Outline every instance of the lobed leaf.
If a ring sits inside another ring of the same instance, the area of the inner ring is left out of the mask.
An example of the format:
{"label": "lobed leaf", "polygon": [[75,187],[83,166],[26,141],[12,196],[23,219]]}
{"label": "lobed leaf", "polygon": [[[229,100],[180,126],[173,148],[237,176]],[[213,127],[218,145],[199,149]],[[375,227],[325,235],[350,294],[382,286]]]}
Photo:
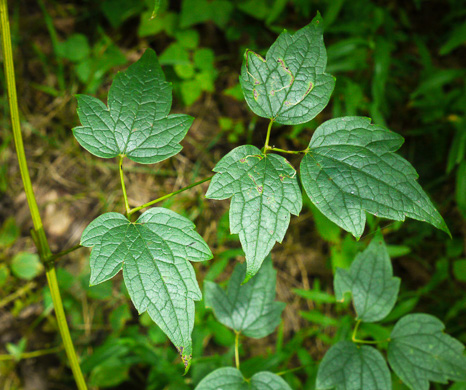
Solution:
{"label": "lobed leaf", "polygon": [[328,103],[335,85],[334,77],[325,73],[327,56],[323,38],[322,20],[319,13],[310,24],[298,31],[293,36],[284,30],[269,50],[265,59],[253,51],[247,50],[243,62],[240,80],[241,85],[246,101],[253,112],[259,116],[273,120],[278,123],[292,125],[308,122],[323,110]]}
{"label": "lobed leaf", "polygon": [[359,390],[363,389],[378,390],[392,390],[390,371],[381,353],[372,347],[366,346],[359,346],[349,341],[340,341],[329,349],[320,364],[317,375],[316,386],[317,390],[333,389],[338,390]]}
{"label": "lobed leaf", "polygon": [[247,380],[244,378],[240,371],[235,368],[229,367],[217,369],[208,375],[196,386],[195,390],[278,390],[291,390],[288,384],[279,376],[270,372],[260,372],[255,374],[251,379]]}
{"label": "lobed leaf", "polygon": [[379,217],[402,221],[407,217],[427,222],[449,234],[450,233],[443,219],[417,181],[418,175],[410,163],[394,152],[399,149],[404,141],[402,137],[378,125],[371,125],[369,118],[359,117],[344,117],[330,120],[318,127],[313,136],[306,154],[300,165],[302,184],[311,200],[322,213],[332,221],[358,238],[363,234],[366,218],[365,211]]}
{"label": "lobed leaf", "polygon": [[374,322],[379,321],[386,317],[392,310],[396,302],[400,285],[400,279],[393,276],[393,271],[387,248],[384,242],[382,234],[379,231],[367,248],[361,253],[357,255],[349,270],[337,268],[334,280],[334,287],[337,300],[344,301],[344,294],[348,292],[352,294],[354,304],[357,315],[357,319],[366,322]]}
{"label": "lobed leaf", "polygon": [[246,269],[244,264],[237,265],[230,279],[226,293],[220,286],[213,282],[205,281],[204,286],[206,307],[212,308],[218,321],[228,327],[249,337],[256,338],[265,337],[273,332],[280,322],[285,303],[275,301],[276,289],[276,272],[272,266],[271,256],[267,256],[259,271],[247,284],[241,285],[245,275]]}
{"label": "lobed leaf", "polygon": [[150,209],[141,215],[136,222],[132,223],[123,215],[112,212],[101,215],[87,226],[82,235],[81,244],[87,247],[93,247],[90,258],[91,274],[90,284],[95,285],[111,278],[123,268],[123,277],[130,296],[139,313],[147,312],[154,321],[167,335],[180,352],[186,367],[189,366],[192,350],[191,335],[194,323],[194,301],[201,300],[201,294],[192,265],[188,261],[204,261],[213,258],[210,249],[199,234],[194,231],[194,223],[170,210],[158,207]]}
{"label": "lobed leaf", "polygon": [[281,156],[273,154],[263,154],[257,147],[246,145],[235,149],[222,158],[213,171],[218,173],[213,177],[205,197],[212,199],[226,199],[232,197],[230,208],[230,229],[232,234],[238,234],[244,251],[246,255],[247,267],[245,282],[257,273],[264,259],[270,252],[276,242],[282,242],[290,221],[290,213],[298,216],[302,206],[302,194],[296,176],[296,172],[286,159]]}
{"label": "lobed leaf", "polygon": [[177,154],[183,148],[178,144],[185,136],[193,121],[191,116],[179,114],[169,115],[172,102],[172,89],[171,84],[165,81],[165,77],[153,50],[147,49],[141,58],[124,72],[118,73],[110,89],[108,99],[108,107],[98,99],[91,96],[77,95],[78,105],[78,115],[82,125],[73,129],[73,134],[82,147],[98,157],[109,158],[121,155],[139,163],[148,164],[159,162]]}
{"label": "lobed leaf", "polygon": [[411,390],[426,390],[430,388],[429,381],[446,384],[449,380],[466,381],[466,359],[462,343],[443,332],[445,327],[443,323],[435,317],[427,314],[409,314],[400,319],[396,324],[391,334],[388,349],[388,360],[390,365],[395,372]]}

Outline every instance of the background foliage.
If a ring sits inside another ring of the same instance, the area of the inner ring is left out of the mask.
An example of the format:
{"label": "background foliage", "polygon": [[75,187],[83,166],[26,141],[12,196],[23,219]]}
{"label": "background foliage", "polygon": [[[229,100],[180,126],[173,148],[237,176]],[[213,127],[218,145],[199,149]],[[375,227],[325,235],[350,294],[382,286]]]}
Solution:
{"label": "background foliage", "polygon": [[[134,207],[208,176],[219,159],[235,147],[247,143],[263,145],[267,121],[255,117],[247,108],[238,83],[245,48],[263,54],[283,28],[294,31],[308,24],[318,9],[324,18],[329,73],[338,79],[329,107],[308,124],[273,128],[275,147],[299,150],[306,148],[313,129],[332,116],[364,115],[402,135],[407,140],[399,152],[417,168],[421,183],[438,207],[452,233],[452,240],[431,226],[410,220],[402,224],[380,221],[368,215],[368,226],[359,242],[324,218],[306,197],[300,220],[292,220],[283,244],[274,249],[274,266],[277,270],[277,300],[287,304],[277,331],[264,339],[243,341],[241,370],[246,377],[260,371],[280,372],[303,366],[282,376],[293,389],[313,389],[319,361],[330,346],[347,337],[352,327],[351,306],[335,302],[332,285],[335,267],[349,267],[357,252],[365,248],[379,225],[386,238],[396,276],[403,280],[395,310],[379,324],[363,324],[359,333],[383,340],[390,334],[393,321],[410,312],[426,312],[442,319],[449,334],[465,343],[466,281],[466,110],[465,69],[466,5],[465,1],[273,0],[195,0],[163,1],[155,19],[151,19],[153,0],[42,1],[12,1],[10,5],[23,131],[35,189],[50,239],[56,252],[77,243],[85,226],[99,214],[124,208],[115,164],[85,155],[73,138],[70,130],[78,124],[75,93],[88,93],[104,100],[114,73],[137,60],[147,46],[154,49],[175,92],[173,110],[197,118],[184,141],[182,154],[155,166],[126,165],[129,202]],[[193,339],[193,365],[186,377],[177,352],[146,314],[138,317],[119,276],[98,286],[89,287],[89,251],[82,249],[61,260],[58,269],[65,307],[84,370],[94,388],[192,389],[208,373],[219,367],[232,366],[235,334],[215,320],[214,313],[198,301]],[[59,337],[42,268],[29,235],[30,224],[10,131],[6,96],[1,97],[0,182],[0,366],[0,387],[8,389],[73,389],[73,383],[63,351],[57,348]],[[243,256],[237,236],[229,235],[227,202],[205,200],[206,184],[164,203],[195,222],[214,255],[214,261],[195,265],[198,281],[214,281],[223,286]],[[21,359],[23,353],[44,349],[40,358]],[[395,389],[405,388],[393,377]],[[465,388],[463,384],[455,384],[454,390]]]}

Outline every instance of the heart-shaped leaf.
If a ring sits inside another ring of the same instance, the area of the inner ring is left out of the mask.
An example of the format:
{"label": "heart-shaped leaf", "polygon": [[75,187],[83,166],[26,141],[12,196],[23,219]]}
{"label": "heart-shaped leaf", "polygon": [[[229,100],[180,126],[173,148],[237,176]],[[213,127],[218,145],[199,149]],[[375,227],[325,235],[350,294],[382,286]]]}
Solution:
{"label": "heart-shaped leaf", "polygon": [[170,210],[163,208],[153,208],[142,214],[134,224],[121,214],[112,212],[101,215],[84,230],[81,240],[82,246],[93,247],[90,258],[91,274],[90,285],[98,284],[113,277],[123,268],[123,277],[130,296],[139,313],[148,312],[151,317],[167,335],[180,352],[186,367],[189,366],[192,350],[191,335],[194,323],[194,301],[201,300],[201,294],[192,265],[188,261],[204,261],[213,258],[210,249],[199,234],[194,231],[194,223]]}
{"label": "heart-shaped leaf", "polygon": [[391,340],[388,347],[388,360],[393,370],[405,383],[411,390],[426,390],[430,388],[429,381],[447,384],[448,380],[466,381],[466,359],[462,343],[443,332],[445,327],[441,321],[430,315],[420,313],[406,315],[397,322],[390,336]]}
{"label": "heart-shaped leaf", "polygon": [[282,32],[276,41],[270,48],[265,59],[253,51],[247,50],[244,59],[240,79],[241,86],[246,100],[252,111],[259,116],[273,120],[277,123],[291,125],[304,123],[309,121],[322,111],[328,103],[335,85],[335,80],[332,76],[325,73],[327,55],[323,40],[322,20],[319,13],[309,25],[291,35],[286,30]]}
{"label": "heart-shaped leaf", "polygon": [[302,183],[310,199],[323,214],[332,221],[358,238],[363,234],[366,218],[365,211],[379,217],[402,221],[407,217],[427,222],[450,234],[445,222],[417,181],[418,175],[410,163],[394,152],[399,149],[404,141],[402,137],[378,125],[371,125],[369,118],[359,117],[344,117],[330,120],[318,127],[313,136],[306,154],[301,163],[300,169]]}
{"label": "heart-shaped leaf", "polygon": [[290,221],[290,213],[298,216],[302,206],[302,197],[295,170],[284,157],[273,154],[264,154],[256,147],[249,145],[244,145],[233,150],[221,159],[215,167],[213,172],[218,172],[213,178],[205,197],[211,199],[226,199],[232,197],[230,209],[230,229],[232,234],[238,234],[244,251],[246,255],[247,267],[245,282],[257,273],[264,259],[270,252],[276,242],[282,242]]}
{"label": "heart-shaped leaf", "polygon": [[271,256],[267,256],[259,271],[248,283],[241,285],[245,276],[246,268],[244,264],[237,265],[230,279],[226,293],[217,283],[205,281],[204,286],[206,307],[211,307],[214,311],[217,320],[226,326],[249,337],[256,338],[262,338],[273,332],[280,322],[285,303],[275,301],[276,289],[276,272],[272,266]]}
{"label": "heart-shaped leaf", "polygon": [[177,154],[182,148],[179,143],[185,136],[193,121],[191,116],[179,114],[169,115],[172,102],[172,89],[171,84],[165,81],[165,77],[153,50],[147,49],[142,57],[125,71],[117,74],[110,89],[108,99],[108,107],[99,100],[91,96],[83,95],[77,95],[78,103],[78,114],[82,125],[73,129],[74,135],[82,147],[98,157],[109,158],[121,155],[139,163],[148,164],[159,162]]}
{"label": "heart-shaped leaf", "polygon": [[400,284],[400,279],[393,276],[393,271],[389,255],[381,233],[379,232],[365,250],[357,255],[349,270],[337,268],[334,281],[335,296],[339,300],[343,300],[346,292],[351,293],[357,315],[357,319],[366,322],[374,322],[379,321],[386,317],[392,310],[397,298]]}

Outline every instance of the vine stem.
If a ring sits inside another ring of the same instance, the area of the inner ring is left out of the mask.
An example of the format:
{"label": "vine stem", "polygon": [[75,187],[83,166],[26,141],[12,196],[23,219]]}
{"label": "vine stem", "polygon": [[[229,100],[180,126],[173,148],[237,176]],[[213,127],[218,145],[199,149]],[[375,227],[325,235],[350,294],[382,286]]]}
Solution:
{"label": "vine stem", "polygon": [[121,183],[125,206],[126,213],[129,218],[130,215],[130,209],[128,200],[127,195],[124,179],[123,166],[123,162],[124,156],[120,155],[119,162],[119,170]]}
{"label": "vine stem", "polygon": [[271,131],[273,123],[274,122],[272,118],[269,123],[267,131],[266,140],[264,146],[264,153],[265,155],[270,148],[269,145]]}
{"label": "vine stem", "polygon": [[162,201],[170,198],[180,193],[197,186],[205,182],[210,181],[213,177],[213,175],[187,186],[182,188],[181,189],[168,194],[149,202],[137,207],[132,209],[128,211],[128,217],[135,213],[136,212],[142,209],[150,206]]}
{"label": "vine stem", "polygon": [[272,147],[269,146],[267,149],[269,151],[274,151],[282,153],[293,154],[303,154],[307,153],[307,149],[298,151],[285,150],[283,149]]}
{"label": "vine stem", "polygon": [[390,339],[380,340],[376,340],[372,341],[364,340],[357,339],[357,333],[361,320],[357,320],[356,326],[355,327],[353,331],[352,337],[352,341],[355,343],[364,344],[372,344],[372,345],[390,341]]}
{"label": "vine stem", "polygon": [[240,368],[239,348],[239,340],[240,332],[236,331],[235,332],[236,335],[235,340],[235,359],[236,369],[239,370]]}
{"label": "vine stem", "polygon": [[[6,81],[12,127],[16,151],[22,179],[33,223],[40,258],[44,261],[52,256],[38,208],[29,174],[21,131],[15,81],[12,46],[8,13],[7,0],[0,0],[0,15],[5,76]],[[83,390],[87,389],[78,361],[66,319],[58,285],[54,262],[46,262],[46,273],[47,279],[51,293],[57,322],[64,346],[78,389]]]}

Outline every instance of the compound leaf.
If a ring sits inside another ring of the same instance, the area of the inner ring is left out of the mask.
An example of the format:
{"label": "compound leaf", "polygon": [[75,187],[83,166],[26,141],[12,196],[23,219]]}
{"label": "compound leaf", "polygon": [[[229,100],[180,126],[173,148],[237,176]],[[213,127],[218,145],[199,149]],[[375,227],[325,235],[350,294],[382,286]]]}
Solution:
{"label": "compound leaf", "polygon": [[241,85],[246,101],[253,112],[259,116],[271,119],[278,123],[291,125],[304,123],[309,121],[322,111],[328,103],[335,85],[335,80],[332,76],[325,73],[327,55],[323,40],[322,20],[319,13],[310,24],[298,31],[293,35],[289,34],[286,30],[282,32],[276,41],[270,48],[265,59],[250,50],[246,51],[240,78]]}
{"label": "compound leaf", "polygon": [[317,375],[316,390],[332,389],[339,390],[359,390],[363,389],[380,390],[392,390],[390,371],[381,353],[372,347],[366,346],[359,346],[349,341],[340,341],[329,349],[320,364]]}
{"label": "compound leaf", "polygon": [[391,311],[396,302],[399,290],[400,283],[400,279],[393,276],[393,271],[389,255],[381,233],[379,231],[367,248],[361,253],[357,255],[349,270],[337,268],[334,283],[335,294],[337,299],[343,301],[344,294],[348,292],[352,294],[354,304],[357,315],[357,319],[366,322],[374,322],[379,321],[386,317]]}
{"label": "compound leaf", "polygon": [[464,350],[462,343],[443,332],[445,325],[435,317],[425,314],[409,314],[400,319],[396,324],[391,334],[388,349],[388,360],[393,370],[405,383],[411,390],[426,390],[430,388],[429,381],[446,384],[448,380],[461,381],[466,381],[466,358],[463,354]]}
{"label": "compound leaf", "polygon": [[257,273],[264,259],[270,252],[276,241],[281,243],[283,239],[290,222],[290,213],[298,216],[302,206],[302,196],[295,170],[283,156],[272,154],[264,154],[256,147],[249,145],[244,145],[233,150],[221,159],[215,167],[213,172],[218,172],[213,178],[206,195],[210,199],[226,199],[232,197],[230,209],[230,229],[232,234],[238,234],[244,251],[246,255],[247,267],[245,282]]}
{"label": "compound leaf", "polygon": [[245,275],[246,269],[244,264],[237,264],[229,282],[226,292],[214,282],[205,281],[204,286],[206,307],[212,308],[218,321],[228,327],[249,337],[256,338],[265,337],[274,331],[280,322],[285,303],[275,302],[276,288],[276,272],[272,266],[271,256],[267,256],[259,271],[248,283],[241,285]]}
{"label": "compound leaf", "polygon": [[93,247],[90,258],[91,273],[90,284],[95,285],[111,278],[123,268],[123,277],[130,296],[139,313],[147,312],[151,317],[167,335],[180,352],[185,366],[189,366],[192,348],[191,335],[194,323],[194,301],[201,300],[201,294],[192,265],[188,261],[204,261],[212,258],[211,251],[200,235],[196,233],[192,222],[172,211],[164,208],[154,208],[142,214],[136,222],[132,223],[123,215],[112,212],[101,215],[87,226],[82,235],[81,244],[87,247]]}
{"label": "compound leaf", "polygon": [[301,179],[304,187],[311,200],[324,215],[342,228],[350,232],[358,238],[363,234],[366,218],[365,211],[379,217],[402,221],[407,217],[427,222],[450,234],[445,222],[417,181],[418,175],[410,163],[394,152],[399,149],[404,141],[402,137],[378,125],[371,125],[369,118],[359,117],[344,117],[330,120],[318,127],[313,136],[306,154],[301,163]]}
{"label": "compound leaf", "polygon": [[194,390],[278,390],[291,390],[288,384],[279,376],[270,372],[260,372],[255,374],[250,380],[246,381],[240,371],[235,368],[227,367],[229,368],[221,368],[214,371],[205,377],[197,386]]}
{"label": "compound leaf", "polygon": [[191,116],[179,114],[169,115],[172,102],[172,89],[171,84],[165,81],[165,77],[153,50],[147,49],[141,58],[124,72],[118,73],[110,89],[108,99],[108,107],[99,100],[93,97],[84,95],[77,95],[78,105],[78,114],[82,125],[73,129],[74,135],[82,147],[98,157],[109,158],[121,155],[139,163],[148,164],[162,161],[178,153],[183,148],[178,144],[185,136],[193,121]]}

